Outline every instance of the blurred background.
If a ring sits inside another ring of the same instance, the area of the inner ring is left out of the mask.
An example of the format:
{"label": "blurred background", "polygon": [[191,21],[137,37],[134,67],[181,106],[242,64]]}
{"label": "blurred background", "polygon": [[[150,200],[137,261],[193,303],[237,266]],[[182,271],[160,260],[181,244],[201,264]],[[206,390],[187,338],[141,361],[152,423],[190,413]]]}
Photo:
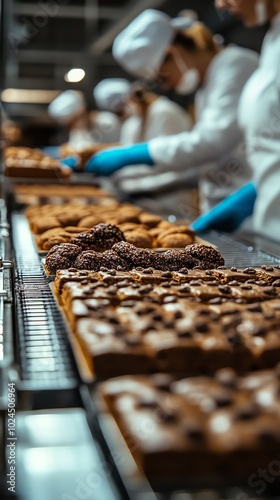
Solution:
{"label": "blurred background", "polygon": [[[183,9],[192,9],[196,11],[200,20],[206,23],[214,32],[222,36],[226,45],[233,43],[259,51],[267,27],[247,30],[238,22],[225,13],[217,13],[212,0],[44,0],[1,0],[1,87],[2,117],[9,120],[4,128],[5,133],[11,136],[15,144],[30,146],[53,145],[60,143],[65,139],[62,130],[58,130],[47,114],[47,106],[61,91],[69,88],[84,92],[90,110],[95,108],[92,92],[93,87],[103,78],[124,76],[132,80],[115,62],[111,53],[112,43],[117,34],[137,15],[146,8],[155,8],[163,11],[174,17]],[[170,94],[170,97],[187,108],[191,105],[191,99]]]}

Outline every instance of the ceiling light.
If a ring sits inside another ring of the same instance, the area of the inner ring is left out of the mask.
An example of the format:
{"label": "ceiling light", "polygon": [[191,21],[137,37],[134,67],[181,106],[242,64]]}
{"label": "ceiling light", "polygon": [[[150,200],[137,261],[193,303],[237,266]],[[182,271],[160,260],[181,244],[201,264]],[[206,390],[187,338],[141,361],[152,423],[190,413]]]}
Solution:
{"label": "ceiling light", "polygon": [[1,94],[1,101],[8,103],[35,103],[48,104],[61,92],[58,90],[20,89],[10,88],[6,88],[8,89],[3,90]]}
{"label": "ceiling light", "polygon": [[79,82],[83,79],[85,75],[85,71],[83,69],[79,68],[74,68],[69,71],[69,72],[65,74],[64,78],[66,82],[75,83]]}

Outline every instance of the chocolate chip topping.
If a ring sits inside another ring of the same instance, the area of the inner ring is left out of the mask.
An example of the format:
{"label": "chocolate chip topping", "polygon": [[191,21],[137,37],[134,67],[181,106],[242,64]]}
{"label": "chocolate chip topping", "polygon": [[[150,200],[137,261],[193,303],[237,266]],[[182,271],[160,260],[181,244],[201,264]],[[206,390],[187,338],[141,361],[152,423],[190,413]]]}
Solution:
{"label": "chocolate chip topping", "polygon": [[183,317],[183,313],[179,310],[178,310],[174,312],[174,319],[181,319]]}
{"label": "chocolate chip topping", "polygon": [[192,441],[199,442],[203,441],[204,439],[204,434],[203,430],[199,424],[199,423],[194,420],[189,419],[186,421],[184,421],[183,426],[183,434]]}
{"label": "chocolate chip topping", "polygon": [[266,295],[273,296],[277,295],[277,292],[273,286],[269,286],[264,288],[264,292]]}
{"label": "chocolate chip topping", "polygon": [[207,315],[207,316],[211,314],[211,311],[208,309],[202,308],[198,310],[198,312],[199,314],[204,316]]}
{"label": "chocolate chip topping", "polygon": [[226,285],[219,285],[218,288],[220,292],[227,294],[231,294],[231,290],[230,286]]}
{"label": "chocolate chip topping", "polygon": [[177,332],[176,332],[178,337],[181,338],[191,338],[192,336],[191,332],[183,328],[181,330],[178,326],[177,328]]}
{"label": "chocolate chip topping", "polygon": [[154,270],[151,268],[145,268],[147,269],[143,269],[143,274],[153,274]]}
{"label": "chocolate chip topping", "polygon": [[263,336],[267,333],[267,329],[264,326],[260,325],[255,325],[252,331],[252,335],[255,336]]}
{"label": "chocolate chip topping", "polygon": [[236,286],[234,287],[239,286],[240,286],[240,283],[238,281],[234,280],[231,281],[227,284],[230,286]]}
{"label": "chocolate chip topping", "polygon": [[137,402],[137,406],[140,408],[156,408],[158,407],[158,403],[154,395],[152,394],[145,394],[141,395],[140,395]]}
{"label": "chocolate chip topping", "polygon": [[237,346],[242,344],[242,339],[239,333],[235,332],[228,332],[227,335],[228,340],[231,345],[233,346]]}
{"label": "chocolate chip topping", "polygon": [[172,276],[172,273],[169,271],[163,271],[162,273],[162,277],[165,278],[170,278],[171,280]]}
{"label": "chocolate chip topping", "polygon": [[214,400],[218,408],[219,407],[220,408],[229,406],[233,403],[233,399],[232,392],[229,390],[225,390],[227,389],[218,391],[217,392],[214,396]]}
{"label": "chocolate chip topping", "polygon": [[240,287],[241,289],[246,290],[252,290],[252,286],[249,284],[241,284]]}
{"label": "chocolate chip topping", "polygon": [[164,408],[160,406],[159,406],[156,411],[156,415],[159,422],[162,423],[173,423],[176,419],[176,414],[174,410],[168,408]]}
{"label": "chocolate chip topping", "polygon": [[207,323],[200,321],[202,322],[197,322],[196,325],[196,330],[200,333],[207,333],[209,331],[209,327]]}
{"label": "chocolate chip topping", "polygon": [[254,268],[250,267],[246,268],[243,270],[243,273],[248,274],[256,274],[256,270]]}
{"label": "chocolate chip topping", "polygon": [[247,403],[249,404],[244,404],[235,410],[235,415],[237,420],[250,420],[257,417],[259,414],[259,408],[256,404],[252,403]]}
{"label": "chocolate chip topping", "polygon": [[273,270],[274,270],[272,266],[264,265],[262,265],[261,268],[269,272],[273,272]]}

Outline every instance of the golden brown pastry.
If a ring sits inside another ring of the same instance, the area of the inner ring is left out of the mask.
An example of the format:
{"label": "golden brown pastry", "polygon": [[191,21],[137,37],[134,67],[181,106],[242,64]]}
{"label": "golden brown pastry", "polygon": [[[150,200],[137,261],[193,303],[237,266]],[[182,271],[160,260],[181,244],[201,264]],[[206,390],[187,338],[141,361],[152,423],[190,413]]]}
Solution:
{"label": "golden brown pastry", "polygon": [[85,228],[90,228],[98,224],[103,222],[102,218],[100,216],[96,215],[89,215],[83,218],[78,222],[78,226],[81,226]]}
{"label": "golden brown pastry", "polygon": [[167,248],[183,248],[193,243],[193,239],[190,235],[181,233],[173,233],[175,234],[171,234],[163,236],[162,235],[158,236],[157,241],[157,245],[158,247]]}
{"label": "golden brown pastry", "polygon": [[138,231],[134,231],[125,232],[124,234],[127,242],[128,242],[139,248],[152,248],[152,239],[149,234],[149,233],[142,230],[143,231]]}
{"label": "golden brown pastry", "polygon": [[144,212],[139,215],[139,218],[141,222],[141,223],[145,224],[150,228],[156,227],[161,221],[162,223],[162,217],[152,214],[151,214],[147,212]]}

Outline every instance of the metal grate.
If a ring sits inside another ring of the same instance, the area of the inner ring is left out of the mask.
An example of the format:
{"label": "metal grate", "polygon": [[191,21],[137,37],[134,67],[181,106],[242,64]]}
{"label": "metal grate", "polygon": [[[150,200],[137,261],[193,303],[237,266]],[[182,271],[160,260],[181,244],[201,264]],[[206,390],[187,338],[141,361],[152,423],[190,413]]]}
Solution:
{"label": "metal grate", "polygon": [[280,259],[274,256],[257,249],[253,245],[248,245],[239,241],[233,237],[214,232],[211,232],[204,235],[204,238],[211,243],[217,246],[224,258],[227,266],[236,266],[239,268],[249,267],[247,266],[259,267],[262,265],[280,265]]}
{"label": "metal grate", "polygon": [[78,386],[78,375],[71,348],[68,339],[67,331],[64,320],[49,285],[33,241],[25,215],[15,213],[12,217],[13,237],[16,264],[15,277],[15,292],[18,332],[18,346],[20,362],[21,380],[33,381],[38,389],[67,389]]}

